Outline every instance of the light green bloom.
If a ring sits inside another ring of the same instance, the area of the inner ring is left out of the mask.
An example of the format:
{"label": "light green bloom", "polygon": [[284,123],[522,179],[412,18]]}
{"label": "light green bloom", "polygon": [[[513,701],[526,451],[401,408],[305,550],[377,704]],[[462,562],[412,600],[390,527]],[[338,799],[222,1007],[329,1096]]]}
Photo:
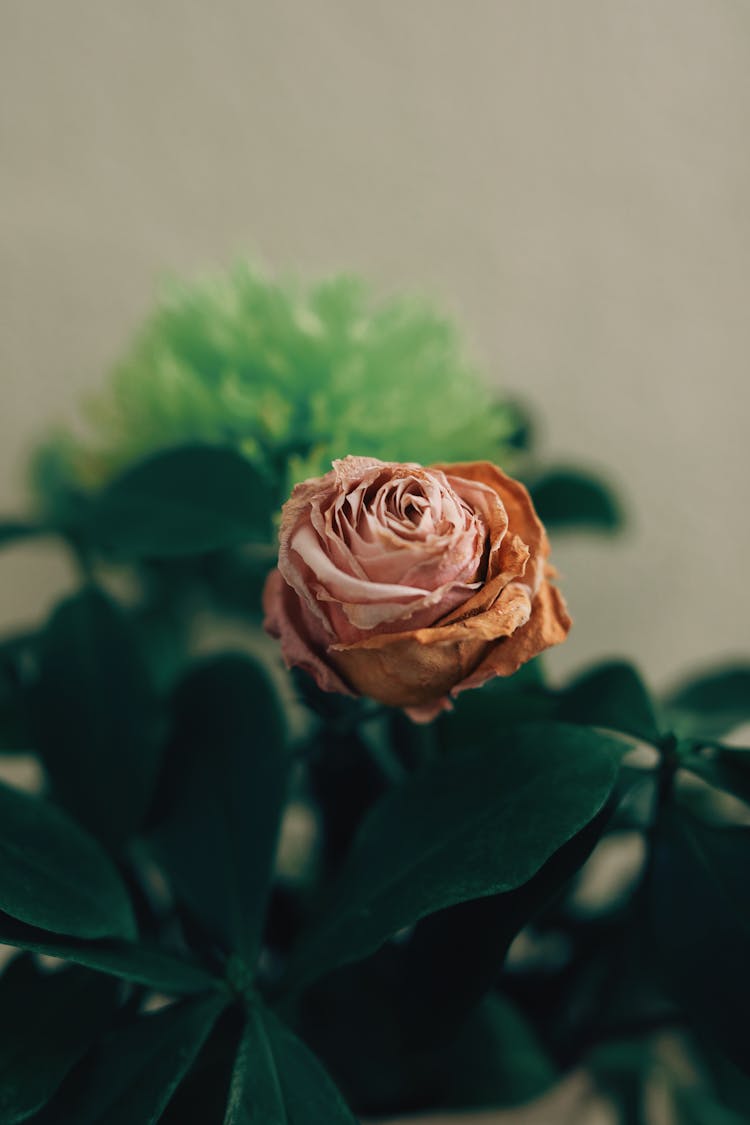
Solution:
{"label": "light green bloom", "polygon": [[467,360],[463,344],[453,324],[422,299],[409,296],[377,300],[357,278],[341,277],[304,287],[294,282],[273,282],[248,265],[239,265],[224,274],[190,283],[172,283],[110,378],[107,388],[85,406],[83,437],[60,433],[38,451],[33,468],[35,486],[48,508],[61,505],[72,490],[97,488],[128,463],[157,449],[190,441],[227,444],[242,452],[265,471],[283,499],[295,481],[327,471],[333,458],[354,454],[422,463],[487,458],[507,464],[519,420],[516,409],[498,399]]}

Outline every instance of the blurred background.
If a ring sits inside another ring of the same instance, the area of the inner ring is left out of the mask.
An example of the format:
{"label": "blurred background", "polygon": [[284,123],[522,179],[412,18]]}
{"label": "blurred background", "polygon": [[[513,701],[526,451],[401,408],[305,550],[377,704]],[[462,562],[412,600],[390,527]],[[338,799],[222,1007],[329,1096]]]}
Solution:
{"label": "blurred background", "polygon": [[[278,0],[273,4],[184,0],[69,0],[63,5],[0,0],[1,234],[0,285],[0,513],[24,511],[24,466],[33,443],[55,422],[72,418],[80,395],[95,389],[153,304],[160,279],[169,274],[192,275],[249,254],[275,270],[314,276],[342,269],[364,273],[383,293],[402,288],[430,291],[465,330],[472,353],[496,386],[529,401],[539,420],[539,445],[545,459],[587,463],[621,486],[630,526],[622,537],[569,536],[554,546],[577,627],[551,662],[560,673],[606,655],[628,655],[662,687],[683,670],[747,652],[748,456],[750,325],[750,7],[742,0],[471,0],[463,4],[424,0]],[[0,560],[0,621],[4,629],[41,618],[65,584],[66,562],[58,547],[34,544],[5,552]]]}

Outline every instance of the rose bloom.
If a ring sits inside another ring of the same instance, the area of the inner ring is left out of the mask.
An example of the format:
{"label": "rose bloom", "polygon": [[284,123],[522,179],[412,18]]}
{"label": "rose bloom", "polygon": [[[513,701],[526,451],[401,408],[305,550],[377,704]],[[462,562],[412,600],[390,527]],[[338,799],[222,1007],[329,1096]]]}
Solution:
{"label": "rose bloom", "polygon": [[305,668],[323,690],[365,696],[406,710],[415,721],[428,721],[450,705],[449,697],[497,676],[507,676],[546,648],[564,640],[571,623],[561,594],[550,582],[548,539],[525,487],[486,461],[429,467],[350,456],[334,462],[331,472],[297,485],[282,510],[278,567],[268,577],[264,591],[265,629],[279,639],[287,665]]}

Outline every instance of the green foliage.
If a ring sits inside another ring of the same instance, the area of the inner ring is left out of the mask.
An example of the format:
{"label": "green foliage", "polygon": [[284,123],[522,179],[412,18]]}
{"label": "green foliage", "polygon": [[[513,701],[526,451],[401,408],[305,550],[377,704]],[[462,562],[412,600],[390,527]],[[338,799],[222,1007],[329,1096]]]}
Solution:
{"label": "green foliage", "polygon": [[343,276],[304,288],[294,282],[274,282],[244,263],[225,273],[189,284],[172,283],[126,354],[112,372],[110,388],[88,405],[88,434],[81,439],[60,434],[37,453],[34,470],[36,487],[50,509],[60,514],[76,490],[98,488],[126,466],[153,451],[190,442],[226,446],[242,453],[276,485],[281,499],[296,480],[327,471],[333,458],[355,454],[422,463],[483,458],[506,462],[521,422],[516,408],[495,398],[468,360],[457,331],[447,319],[419,297],[376,298],[360,280]]}

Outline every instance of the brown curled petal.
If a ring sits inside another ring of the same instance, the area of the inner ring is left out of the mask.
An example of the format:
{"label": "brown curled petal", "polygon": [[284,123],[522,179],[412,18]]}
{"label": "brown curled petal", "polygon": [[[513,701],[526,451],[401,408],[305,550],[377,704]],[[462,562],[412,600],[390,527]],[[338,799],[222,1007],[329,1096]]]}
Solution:
{"label": "brown curled petal", "polygon": [[558,588],[545,581],[534,599],[531,616],[527,624],[518,629],[514,634],[491,648],[470,675],[463,681],[457,683],[450,694],[455,695],[468,688],[478,687],[495,676],[509,677],[524,664],[548,648],[565,641],[572,623],[564,599]]}
{"label": "brown curled petal", "polygon": [[543,565],[549,553],[549,544],[545,530],[534,508],[530,495],[524,485],[510,477],[490,462],[481,461],[467,463],[441,464],[436,467],[446,474],[452,487],[461,495],[460,480],[468,480],[487,485],[496,490],[502,501],[508,516],[508,526],[529,547],[530,561],[526,576],[532,591],[536,592],[543,579]]}
{"label": "brown curled petal", "polygon": [[441,645],[423,645],[411,634],[397,634],[395,641],[392,636],[381,639],[392,642],[377,648],[352,646],[343,650],[331,648],[329,658],[343,677],[349,682],[356,692],[395,707],[420,706],[447,695],[453,685],[470,674],[480,658],[486,642],[465,640]]}
{"label": "brown curled petal", "polygon": [[357,692],[392,706],[419,707],[434,703],[471,674],[495,642],[512,634],[528,621],[531,606],[528,592],[524,585],[512,585],[506,588],[488,612],[443,626],[419,629],[397,634],[373,636],[352,645],[332,645],[328,651],[329,659]]}
{"label": "brown curled petal", "polygon": [[296,666],[305,670],[313,677],[321,690],[352,695],[351,690],[324,656],[328,640],[321,631],[319,622],[310,613],[306,604],[286,582],[278,570],[274,569],[267,577],[263,592],[264,628],[269,634],[280,639],[282,654],[288,669]]}

